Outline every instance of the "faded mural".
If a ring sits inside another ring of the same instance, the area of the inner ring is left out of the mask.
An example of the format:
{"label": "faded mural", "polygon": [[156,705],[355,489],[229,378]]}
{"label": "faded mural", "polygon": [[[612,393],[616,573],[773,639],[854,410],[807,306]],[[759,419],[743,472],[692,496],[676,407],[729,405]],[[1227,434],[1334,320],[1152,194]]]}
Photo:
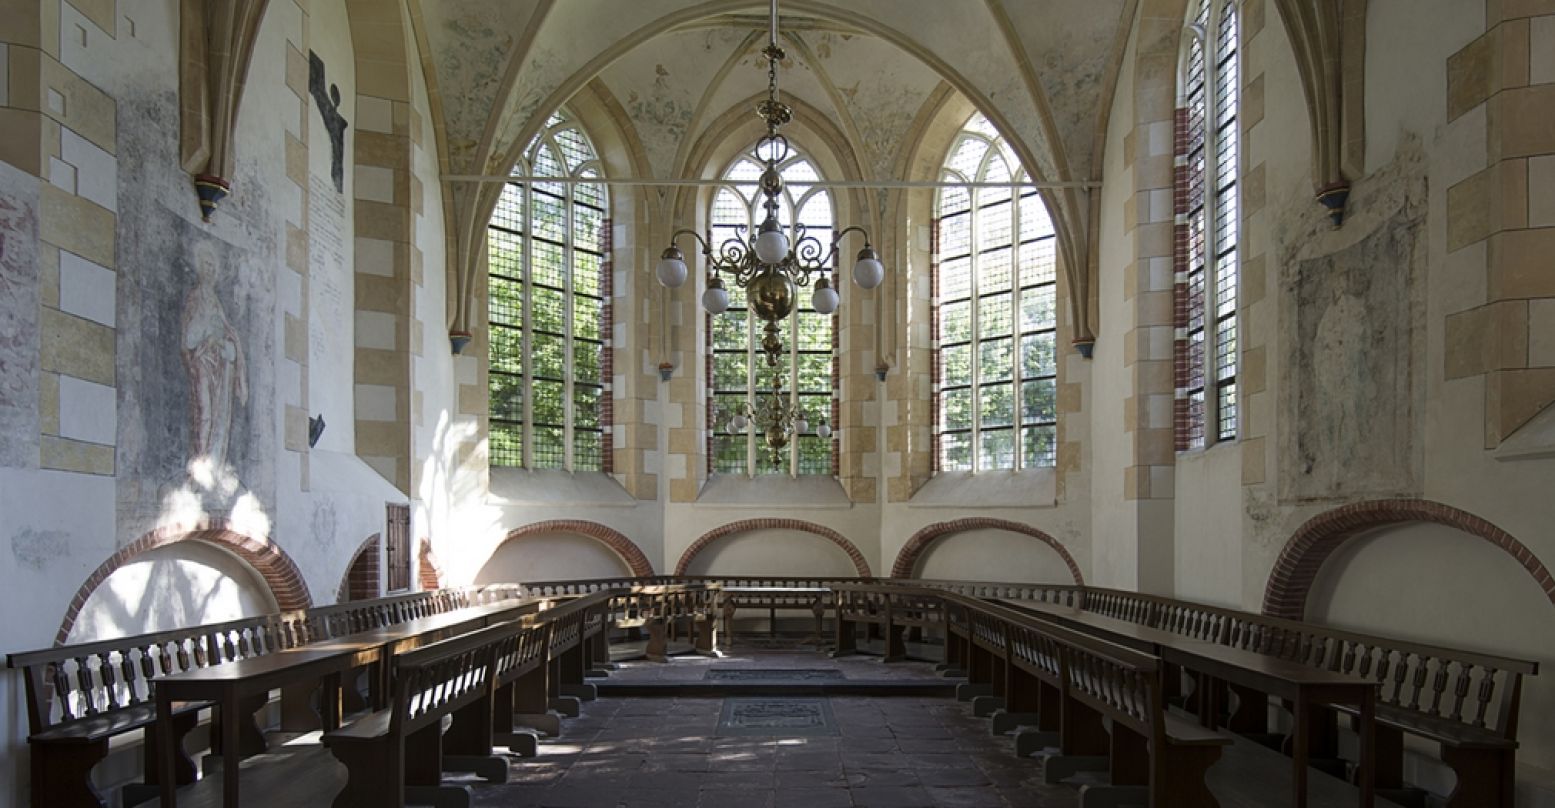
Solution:
{"label": "faded mural", "polygon": [[275,466],[274,320],[276,256],[265,215],[267,204],[253,165],[239,164],[233,195],[214,224],[201,224],[184,177],[161,169],[176,164],[176,137],[166,128],[178,119],[173,95],[163,94],[121,98],[118,356],[120,540],[128,541],[164,521],[195,515],[228,516],[237,508],[273,514]]}
{"label": "faded mural", "polygon": [[38,214],[38,180],[0,161],[0,467],[37,467],[39,460],[39,424],[38,419],[39,385]]}
{"label": "faded mural", "polygon": [[[1417,440],[1423,395],[1422,387],[1425,230],[1423,188],[1407,188],[1385,208],[1377,198],[1380,220],[1360,241],[1323,256],[1286,262],[1281,300],[1281,330],[1291,345],[1282,374],[1280,498],[1286,502],[1409,494],[1419,489],[1421,455]],[[1366,226],[1368,222],[1353,220],[1349,226]]]}

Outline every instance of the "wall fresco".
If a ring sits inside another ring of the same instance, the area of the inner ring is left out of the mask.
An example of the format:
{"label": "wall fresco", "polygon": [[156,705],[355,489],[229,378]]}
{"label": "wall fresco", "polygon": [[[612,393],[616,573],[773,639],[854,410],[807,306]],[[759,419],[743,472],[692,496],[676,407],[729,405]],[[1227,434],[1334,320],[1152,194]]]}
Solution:
{"label": "wall fresco", "polygon": [[132,95],[120,100],[121,128],[118,370],[120,542],[126,541],[168,519],[230,516],[239,509],[258,514],[273,514],[275,463],[274,317],[276,256],[268,219],[269,203],[254,163],[239,163],[233,196],[216,224],[200,224],[184,202],[183,176],[165,169],[177,163],[167,125],[178,119],[172,95]]}
{"label": "wall fresco", "polygon": [[38,299],[39,269],[37,241],[38,225],[38,180],[0,161],[0,467],[37,467],[39,460],[39,303]]}

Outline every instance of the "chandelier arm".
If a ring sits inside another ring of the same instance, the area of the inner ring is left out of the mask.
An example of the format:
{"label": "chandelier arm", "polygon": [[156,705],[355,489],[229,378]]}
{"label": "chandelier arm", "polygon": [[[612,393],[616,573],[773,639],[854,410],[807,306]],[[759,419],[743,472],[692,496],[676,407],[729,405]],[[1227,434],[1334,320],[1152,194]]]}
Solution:
{"label": "chandelier arm", "polygon": [[864,238],[867,247],[870,245],[871,239],[867,230],[861,226],[857,225],[852,225],[835,233],[832,243],[833,253],[839,250],[843,237],[853,232],[861,234]]}
{"label": "chandelier arm", "polygon": [[673,246],[681,236],[686,235],[692,237],[701,248],[701,251],[704,256],[711,256],[712,252],[710,243],[699,234],[693,230],[687,228],[683,228],[674,232],[670,238],[670,242]]}

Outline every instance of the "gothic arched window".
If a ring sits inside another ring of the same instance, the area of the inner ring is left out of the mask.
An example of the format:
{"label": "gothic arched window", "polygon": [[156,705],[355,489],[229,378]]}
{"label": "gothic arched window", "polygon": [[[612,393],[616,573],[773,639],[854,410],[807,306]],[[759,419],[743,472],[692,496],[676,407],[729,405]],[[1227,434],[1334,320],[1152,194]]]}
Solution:
{"label": "gothic arched window", "polygon": [[[488,226],[490,458],[492,467],[610,471],[608,439],[609,317],[607,193],[603,184],[511,181],[506,185]],[[534,139],[510,173],[515,177],[593,178],[602,176],[596,150],[576,123],[557,112]]]}
{"label": "gothic arched window", "polygon": [[1238,424],[1238,259],[1239,85],[1237,8],[1235,0],[1194,0],[1183,39],[1185,50],[1180,80],[1177,149],[1177,209],[1180,233],[1175,261],[1177,272],[1177,449],[1201,449],[1213,443],[1236,439]]}
{"label": "gothic arched window", "polygon": [[[769,367],[760,346],[762,323],[748,312],[745,291],[729,282],[729,307],[722,315],[708,317],[708,356],[710,387],[708,421],[710,425],[709,466],[710,472],[748,474],[836,474],[836,437],[821,438],[812,431],[822,415],[829,424],[837,423],[833,393],[835,369],[834,316],[814,312],[808,292],[801,288],[796,308],[782,334],[785,354],[776,368]],[[813,184],[822,178],[813,162],[791,146],[787,158],[778,166],[786,185],[780,198],[779,221],[790,230],[791,242],[799,237],[795,222],[804,225],[804,234],[828,248],[832,239],[834,216],[832,193]],[[710,216],[714,249],[730,238],[749,234],[765,217],[764,196],[757,191],[763,156],[754,150],[738,157],[722,177],[728,184],[714,194]],[[784,394],[806,412],[813,429],[792,442],[781,459],[775,461],[762,443],[759,429],[753,425],[741,432],[730,431],[730,417],[744,402],[771,395],[774,373],[780,380]]]}
{"label": "gothic arched window", "polygon": [[[1056,458],[1055,235],[1045,204],[1035,189],[1003,187],[941,189],[936,207],[937,227],[933,267],[934,329],[937,357],[934,370],[936,469],[975,471],[1053,466]],[[976,113],[953,142],[941,176],[948,182],[983,183],[1021,181],[1027,176],[1007,143],[985,117]]]}

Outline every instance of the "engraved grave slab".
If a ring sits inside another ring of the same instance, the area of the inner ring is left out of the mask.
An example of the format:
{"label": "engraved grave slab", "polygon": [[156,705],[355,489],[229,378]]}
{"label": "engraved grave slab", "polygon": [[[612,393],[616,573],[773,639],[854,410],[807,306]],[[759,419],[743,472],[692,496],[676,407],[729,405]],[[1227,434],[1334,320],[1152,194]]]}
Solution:
{"label": "engraved grave slab", "polygon": [[726,700],[720,716],[717,736],[830,736],[839,734],[829,701],[823,698],[732,698]]}

